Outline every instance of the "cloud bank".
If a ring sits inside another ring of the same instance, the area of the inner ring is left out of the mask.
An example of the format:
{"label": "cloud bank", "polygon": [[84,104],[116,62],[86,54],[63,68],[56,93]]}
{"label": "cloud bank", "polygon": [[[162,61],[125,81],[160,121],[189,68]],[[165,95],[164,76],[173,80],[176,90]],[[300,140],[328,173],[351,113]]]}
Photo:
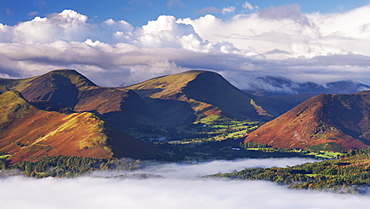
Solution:
{"label": "cloud bank", "polygon": [[[224,8],[222,12],[235,15],[230,20],[223,20],[209,14],[197,19],[177,19],[172,16],[161,16],[140,27],[134,27],[126,21],[109,19],[100,23],[90,23],[87,16],[72,10],[65,10],[57,14],[51,14],[45,17],[36,17],[32,20],[12,26],[0,24],[0,74],[4,77],[22,78],[42,74],[54,69],[67,68],[77,69],[101,86],[116,86],[129,85],[152,77],[196,69],[201,69],[219,72],[239,87],[243,87],[245,75],[278,75],[287,77],[295,81],[308,81],[325,82],[346,79],[356,79],[365,82],[370,79],[370,48],[366,45],[370,40],[370,4],[345,13],[322,14],[318,13],[306,14],[301,12],[299,5],[290,5],[259,10],[258,7],[246,3],[238,6],[253,12],[249,14],[234,14],[235,7]],[[181,1],[171,1],[173,6]]]}
{"label": "cloud bank", "polygon": [[[155,209],[190,208],[208,208],[263,209],[267,208],[276,209],[300,208],[304,209],[319,208],[323,209],[336,208],[367,208],[370,203],[368,196],[350,195],[342,195],[323,192],[318,192],[299,190],[292,190],[269,182],[259,181],[232,181],[224,180],[184,178],[179,176],[162,179],[131,179],[83,177],[68,179],[49,178],[43,179],[35,179],[20,177],[11,177],[0,180],[0,194],[2,198],[2,207],[7,208],[54,209],[69,208],[73,209],[96,208],[109,208],[113,209],[124,208],[136,209],[149,208]],[[297,163],[297,159],[291,161],[287,159],[276,160],[264,159],[265,160],[243,161],[246,168],[258,165],[273,165],[277,163],[284,164],[283,162],[291,164]],[[180,167],[172,166],[179,174],[185,170]],[[222,167],[217,165],[221,161],[216,161],[216,167]],[[187,169],[192,170],[192,165]]]}

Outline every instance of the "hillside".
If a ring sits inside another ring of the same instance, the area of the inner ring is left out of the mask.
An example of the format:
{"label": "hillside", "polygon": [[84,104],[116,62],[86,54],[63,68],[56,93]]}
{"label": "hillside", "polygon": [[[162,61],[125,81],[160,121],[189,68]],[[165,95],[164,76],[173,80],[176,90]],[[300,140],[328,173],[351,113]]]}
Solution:
{"label": "hillside", "polygon": [[153,158],[160,158],[162,154],[159,150],[118,130],[91,113],[86,112],[80,113],[65,114],[53,111],[44,111],[36,108],[23,98],[21,94],[15,91],[9,91],[0,95],[0,151],[7,153],[11,156],[10,160],[14,163],[20,161],[33,161],[45,156],[54,156],[59,155],[88,157],[109,159],[113,157],[127,157],[144,159]]}
{"label": "hillside", "polygon": [[369,127],[370,123],[369,119],[370,115],[370,90],[353,94],[344,95],[340,94],[333,94],[335,95],[325,94],[319,95],[307,100],[281,116],[263,125],[256,130],[252,132],[246,137],[245,142],[252,142],[270,145],[279,148],[305,148],[321,150],[333,150],[337,151],[346,150],[357,148],[367,148],[370,144],[370,131]]}

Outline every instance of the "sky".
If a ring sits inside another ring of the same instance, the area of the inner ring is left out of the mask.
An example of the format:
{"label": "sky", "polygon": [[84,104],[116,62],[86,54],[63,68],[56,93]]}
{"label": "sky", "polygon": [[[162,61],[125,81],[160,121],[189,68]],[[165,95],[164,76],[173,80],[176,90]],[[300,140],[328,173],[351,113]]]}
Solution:
{"label": "sky", "polygon": [[163,164],[136,172],[149,173],[147,172],[158,173],[165,178],[134,179],[112,178],[120,173],[114,172],[107,172],[96,175],[91,174],[86,176],[74,178],[47,178],[37,179],[18,176],[5,178],[0,178],[0,194],[2,198],[1,205],[5,208],[56,209],[86,209],[104,208],[117,209],[121,208],[140,209],[146,208],[157,209],[186,209],[190,208],[199,209],[204,208],[223,209],[227,208],[240,209],[311,209],[315,208],[326,209],[346,209],[350,208],[367,209],[370,203],[369,195],[349,195],[302,190],[295,190],[289,189],[285,186],[280,186],[272,182],[260,181],[233,181],[222,179],[202,179],[198,176],[243,169],[252,167],[291,166],[313,160],[292,158],[286,159],[243,159],[236,161],[217,161],[195,164]]}
{"label": "sky", "polygon": [[88,2],[80,0],[55,1],[51,0],[0,0],[0,78],[24,78],[43,74],[55,69],[76,69],[100,86],[126,86],[154,77],[192,70],[208,70],[218,72],[239,88],[247,88],[256,76],[267,75],[286,77],[298,82],[311,81],[321,83],[342,80],[357,80],[370,84],[370,0],[306,1],[301,0],[228,1],[144,0],[93,0]]}

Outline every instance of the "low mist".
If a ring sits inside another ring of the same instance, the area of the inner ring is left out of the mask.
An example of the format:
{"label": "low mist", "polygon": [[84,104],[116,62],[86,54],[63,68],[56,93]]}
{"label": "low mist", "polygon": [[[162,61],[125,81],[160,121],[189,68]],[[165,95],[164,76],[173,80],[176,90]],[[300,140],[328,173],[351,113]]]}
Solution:
{"label": "low mist", "polygon": [[231,161],[221,160],[217,160],[208,162],[204,162],[198,163],[199,162],[181,163],[171,163],[165,164],[151,165],[143,169],[132,171],[120,171],[108,172],[104,171],[94,172],[91,176],[109,177],[118,175],[129,174],[138,174],[147,173],[162,176],[166,178],[195,178],[211,174],[222,173],[229,173],[235,171],[239,171],[246,168],[256,168],[279,167],[291,166],[301,164],[308,162],[317,162],[313,159],[297,158],[272,158],[270,159],[242,159]]}
{"label": "low mist", "polygon": [[[121,178],[104,178],[103,172],[95,173],[88,176],[73,178],[52,178],[36,179],[17,176],[0,179],[1,208],[19,208],[56,209],[75,208],[82,209],[87,208],[126,209],[182,209],[213,208],[254,209],[279,208],[284,209],[333,208],[368,208],[370,201],[369,196],[362,195],[344,195],[325,192],[318,192],[302,190],[292,190],[274,183],[262,181],[236,181],[216,179],[200,179],[195,177],[200,175],[211,174],[215,172],[223,172],[246,167],[262,167],[291,165],[306,162],[307,159],[263,159],[258,160],[218,161],[196,164],[167,164],[155,166],[139,171],[143,173],[150,170],[166,178],[131,179]],[[105,172],[107,176],[116,174]]]}

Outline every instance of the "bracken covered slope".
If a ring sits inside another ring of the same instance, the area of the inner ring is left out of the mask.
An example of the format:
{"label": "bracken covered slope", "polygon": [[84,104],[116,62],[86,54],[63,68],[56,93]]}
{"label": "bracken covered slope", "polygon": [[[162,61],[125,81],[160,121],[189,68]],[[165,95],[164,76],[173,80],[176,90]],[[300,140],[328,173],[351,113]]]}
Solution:
{"label": "bracken covered slope", "polygon": [[357,148],[365,148],[370,146],[370,91],[365,91],[354,94],[342,95],[344,94],[333,94],[335,95],[325,94],[319,95],[307,100],[279,117],[265,124],[247,136],[244,142],[252,142],[265,144],[280,148],[310,148],[324,150],[347,150]]}
{"label": "bracken covered slope", "polygon": [[13,91],[9,91],[0,95],[0,151],[10,154],[12,162],[36,160],[44,156],[53,156],[57,155],[90,157],[97,158],[127,157],[145,159],[161,158],[162,152],[153,147],[118,130],[105,122],[93,114],[88,112],[80,113],[65,114],[53,111],[45,111],[37,109],[26,100],[22,96],[19,92]]}

